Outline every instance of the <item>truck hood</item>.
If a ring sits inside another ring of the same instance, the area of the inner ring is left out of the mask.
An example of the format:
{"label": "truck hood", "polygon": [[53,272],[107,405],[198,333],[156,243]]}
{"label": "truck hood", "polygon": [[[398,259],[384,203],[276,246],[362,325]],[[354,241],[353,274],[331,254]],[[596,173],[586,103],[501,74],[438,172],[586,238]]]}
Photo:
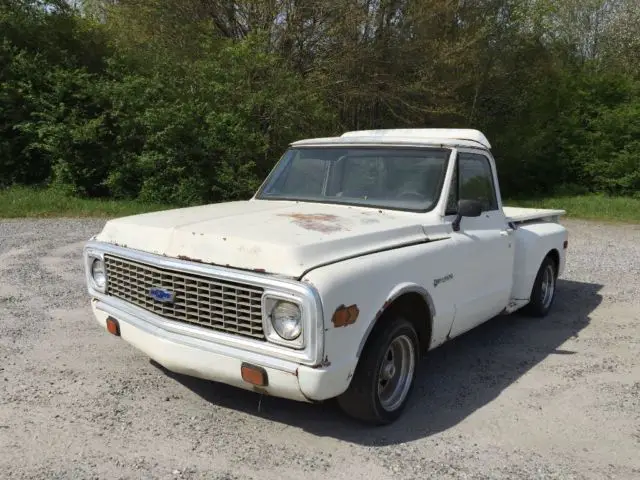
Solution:
{"label": "truck hood", "polygon": [[421,223],[425,220],[424,215],[402,212],[392,212],[368,208],[296,202],[250,200],[201,206],[137,215],[108,221],[95,240],[155,254],[215,265],[264,272],[298,279],[305,271],[319,265],[368,252],[426,240],[426,235]]}

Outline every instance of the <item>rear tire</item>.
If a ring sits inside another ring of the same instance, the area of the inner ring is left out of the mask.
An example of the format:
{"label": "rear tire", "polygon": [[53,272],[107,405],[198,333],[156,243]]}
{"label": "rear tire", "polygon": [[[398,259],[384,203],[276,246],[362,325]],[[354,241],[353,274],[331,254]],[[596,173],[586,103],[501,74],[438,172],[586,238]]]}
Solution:
{"label": "rear tire", "polygon": [[543,317],[547,315],[551,308],[555,298],[557,278],[557,268],[554,260],[548,255],[543,261],[537,274],[532,291],[530,302],[524,309],[527,314],[537,317]]}
{"label": "rear tire", "polygon": [[381,425],[392,423],[401,416],[413,389],[419,356],[419,339],[413,324],[400,315],[387,319],[382,319],[381,328],[375,330],[365,347],[359,361],[349,388],[337,400],[340,407],[347,415],[370,424]]}

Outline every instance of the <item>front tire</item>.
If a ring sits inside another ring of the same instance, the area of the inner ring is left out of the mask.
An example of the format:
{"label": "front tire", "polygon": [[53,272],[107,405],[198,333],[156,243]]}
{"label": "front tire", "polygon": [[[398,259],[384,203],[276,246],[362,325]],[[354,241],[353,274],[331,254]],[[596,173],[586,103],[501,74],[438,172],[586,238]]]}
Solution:
{"label": "front tire", "polygon": [[548,255],[542,263],[536,277],[532,291],[530,302],[525,309],[528,314],[537,317],[543,317],[547,315],[550,310],[555,298],[557,278],[557,269],[555,261]]}
{"label": "front tire", "polygon": [[411,322],[400,316],[382,320],[381,328],[376,328],[364,349],[348,390],[338,398],[338,403],[343,411],[352,417],[371,424],[382,425],[391,423],[400,417],[406,405],[414,384],[419,354],[419,341],[417,333]]}

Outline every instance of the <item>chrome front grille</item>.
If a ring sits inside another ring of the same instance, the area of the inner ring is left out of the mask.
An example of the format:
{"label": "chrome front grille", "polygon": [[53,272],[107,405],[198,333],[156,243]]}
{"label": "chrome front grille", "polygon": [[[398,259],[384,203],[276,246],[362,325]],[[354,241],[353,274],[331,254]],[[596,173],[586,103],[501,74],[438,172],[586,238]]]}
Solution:
{"label": "chrome front grille", "polygon": [[[197,325],[214,330],[242,336],[265,340],[262,324],[261,301],[263,288],[176,270],[159,267],[110,255],[104,255],[108,281],[108,295],[121,299],[170,320]],[[148,294],[153,287],[169,290],[176,294],[173,303],[163,303],[155,300]]]}

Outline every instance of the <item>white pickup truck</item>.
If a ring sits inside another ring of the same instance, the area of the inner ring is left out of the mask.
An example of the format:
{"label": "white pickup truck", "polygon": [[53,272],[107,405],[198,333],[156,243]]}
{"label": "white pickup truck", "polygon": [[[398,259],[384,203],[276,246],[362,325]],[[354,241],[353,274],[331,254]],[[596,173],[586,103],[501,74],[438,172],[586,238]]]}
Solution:
{"label": "white pickup truck", "polygon": [[547,314],[554,300],[556,281],[564,269],[568,234],[558,219],[565,211],[503,207],[495,165],[486,136],[477,130],[426,129],[353,131],[338,137],[293,142],[252,199],[164,211],[111,220],[85,247],[86,279],[95,318],[109,332],[125,340],[169,370],[293,400],[315,402],[336,398],[343,410],[353,417],[375,424],[391,423],[401,415],[412,389],[420,356],[495,316],[523,308],[537,317]]}

